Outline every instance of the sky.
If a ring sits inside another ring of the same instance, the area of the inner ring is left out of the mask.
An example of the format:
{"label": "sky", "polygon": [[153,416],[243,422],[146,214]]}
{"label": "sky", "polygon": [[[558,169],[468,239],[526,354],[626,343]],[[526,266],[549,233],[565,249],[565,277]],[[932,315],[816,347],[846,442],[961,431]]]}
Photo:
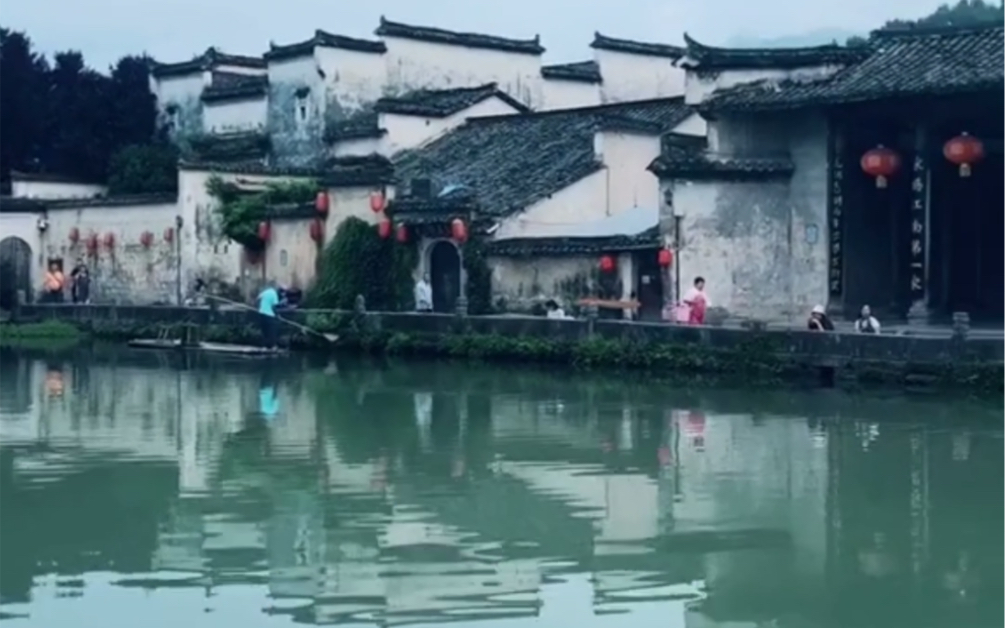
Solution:
{"label": "sky", "polygon": [[164,0],[157,2],[129,0],[40,0],[4,1],[0,25],[27,32],[39,50],[47,54],[66,49],[81,50],[90,66],[104,70],[122,55],[146,52],[161,62],[185,61],[212,45],[228,53],[258,55],[266,51],[270,40],[281,44],[307,40],[317,27],[333,33],[370,38],[382,15],[393,21],[520,38],[541,35],[548,63],[590,59],[589,44],[595,31],[628,39],[679,44],[684,31],[702,43],[718,44],[755,38],[769,39],[821,30],[864,33],[893,18],[913,18],[929,13],[941,3],[937,0],[774,0],[766,3],[735,0],[368,0],[362,2],[343,0]]}

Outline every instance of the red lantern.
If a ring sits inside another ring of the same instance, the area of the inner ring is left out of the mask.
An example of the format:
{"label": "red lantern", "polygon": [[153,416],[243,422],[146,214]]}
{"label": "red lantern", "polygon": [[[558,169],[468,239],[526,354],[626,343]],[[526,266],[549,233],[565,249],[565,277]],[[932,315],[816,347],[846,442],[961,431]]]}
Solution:
{"label": "red lantern", "polygon": [[386,239],[390,237],[392,229],[392,223],[385,218],[378,223],[378,234],[381,239]]}
{"label": "red lantern", "polygon": [[315,203],[315,207],[318,213],[323,216],[327,216],[329,211],[329,197],[326,191],[319,191],[316,196]]}
{"label": "red lantern", "polygon": [[80,237],[80,230],[76,227],[72,227],[69,232],[69,239],[71,243],[75,245],[79,241]]}
{"label": "red lantern", "polygon": [[152,232],[148,231],[144,231],[140,236],[140,243],[144,248],[148,248],[152,245],[154,237]]}
{"label": "red lantern", "polygon": [[370,199],[370,208],[375,213],[381,213],[385,208],[385,198],[383,193],[379,191],[371,192]]}
{"label": "red lantern", "polygon": [[324,223],[319,219],[315,219],[310,224],[309,230],[311,239],[318,243],[322,242],[324,235]]}
{"label": "red lantern", "polygon": [[984,147],[982,141],[965,133],[951,139],[944,144],[943,154],[947,160],[959,166],[959,177],[969,177],[972,172],[972,165],[980,161],[984,156]]}
{"label": "red lantern", "polygon": [[466,241],[468,237],[467,228],[463,220],[459,218],[454,218],[451,223],[451,234],[453,239],[462,243]]}
{"label": "red lantern", "polygon": [[99,242],[98,235],[92,232],[88,236],[86,242],[86,247],[90,253],[94,254],[97,250]]}
{"label": "red lantern", "polygon": [[879,144],[877,147],[865,153],[861,159],[860,165],[863,171],[869,175],[876,178],[876,188],[882,188],[887,187],[888,178],[894,174],[900,168],[901,162],[899,155],[893,151]]}
{"label": "red lantern", "polygon": [[600,260],[599,267],[602,272],[608,273],[613,271],[615,267],[615,261],[613,257],[609,255],[603,255]]}
{"label": "red lantern", "polygon": [[110,232],[105,234],[103,241],[104,246],[108,249],[113,249],[115,242],[115,238],[114,233]]}
{"label": "red lantern", "polygon": [[661,248],[658,253],[658,262],[661,267],[666,268],[671,266],[673,261],[673,254],[671,250],[665,248]]}
{"label": "red lantern", "polygon": [[407,243],[409,239],[409,234],[408,229],[406,225],[399,225],[396,232],[396,238],[399,243]]}
{"label": "red lantern", "polygon": [[264,242],[268,242],[271,233],[271,229],[270,225],[268,221],[263,221],[258,224],[257,233],[258,237]]}
{"label": "red lantern", "polygon": [[163,239],[168,243],[170,243],[174,240],[175,230],[170,227],[165,229],[163,235]]}

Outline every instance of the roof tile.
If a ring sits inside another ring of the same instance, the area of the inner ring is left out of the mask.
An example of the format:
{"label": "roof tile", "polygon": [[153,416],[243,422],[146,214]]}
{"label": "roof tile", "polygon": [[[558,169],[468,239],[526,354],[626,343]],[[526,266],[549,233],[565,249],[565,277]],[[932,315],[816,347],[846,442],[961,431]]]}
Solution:
{"label": "roof tile", "polygon": [[702,70],[767,68],[778,69],[807,67],[827,65],[842,65],[860,60],[864,55],[861,49],[842,46],[835,43],[817,46],[777,48],[722,48],[709,46],[699,43],[685,33],[686,52],[681,63],[682,66]]}
{"label": "roof tile", "polygon": [[541,71],[542,77],[548,80],[561,80],[577,82],[594,83],[601,83],[602,79],[598,64],[594,60],[544,66]]}
{"label": "roof tile", "polygon": [[541,46],[539,35],[529,40],[512,39],[489,35],[451,31],[439,28],[411,25],[390,21],[381,16],[380,25],[375,32],[378,36],[403,38],[442,44],[534,55],[542,55],[546,50]]}
{"label": "roof tile", "polygon": [[264,75],[251,75],[228,72],[213,71],[211,77],[211,84],[203,89],[201,100],[208,103],[234,100],[253,99],[264,97],[268,90],[268,77]]}
{"label": "roof tile", "polygon": [[286,45],[278,45],[270,42],[270,50],[264,54],[264,59],[271,61],[276,61],[312,55],[315,47],[324,47],[335,48],[359,52],[381,54],[387,51],[384,42],[356,38],[334,34],[318,29],[311,38],[304,41]]}
{"label": "roof tile", "polygon": [[455,114],[489,98],[496,97],[508,103],[517,110],[525,113],[531,111],[528,107],[499,89],[496,83],[490,83],[479,86],[449,89],[429,90],[418,90],[407,93],[399,97],[388,97],[378,100],[375,108],[377,112],[441,118]]}
{"label": "roof tile", "polygon": [[592,48],[638,55],[663,57],[674,60],[680,59],[686,51],[683,47],[668,44],[643,42],[606,36],[595,31],[594,41],[590,44]]}

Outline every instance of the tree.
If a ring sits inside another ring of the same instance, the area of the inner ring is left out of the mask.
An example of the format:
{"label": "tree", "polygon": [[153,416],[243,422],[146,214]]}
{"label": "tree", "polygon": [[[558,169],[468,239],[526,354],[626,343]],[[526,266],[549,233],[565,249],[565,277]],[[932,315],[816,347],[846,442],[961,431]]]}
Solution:
{"label": "tree", "polygon": [[179,156],[176,147],[166,141],[157,143],[135,144],[124,147],[112,155],[109,164],[108,187],[110,195],[135,194],[145,194],[163,192],[172,192],[177,190],[177,164]]}
{"label": "tree", "polygon": [[0,100],[0,181],[8,184],[11,170],[54,173],[90,181],[103,182],[109,179],[113,156],[132,146],[152,146],[149,150],[131,153],[142,157],[141,162],[159,169],[149,174],[147,183],[139,184],[138,166],[120,157],[113,162],[116,171],[125,167],[127,171],[114,176],[116,189],[141,189],[148,191],[162,188],[166,177],[163,167],[168,151],[156,138],[156,101],[149,87],[149,62],[145,57],[125,56],[105,75],[88,68],[81,53],[69,50],[54,55],[51,67],[45,57],[33,51],[31,40],[23,33],[0,28],[0,72],[3,82]]}
{"label": "tree", "polygon": [[[1005,3],[996,4],[982,0],[960,0],[954,5],[943,4],[931,14],[915,20],[896,19],[888,21],[881,28],[885,30],[909,30],[915,28],[931,28],[961,26],[979,26],[989,24],[1002,24],[1005,19]],[[864,37],[852,37],[847,40],[846,44],[850,46],[860,46],[868,44]]]}

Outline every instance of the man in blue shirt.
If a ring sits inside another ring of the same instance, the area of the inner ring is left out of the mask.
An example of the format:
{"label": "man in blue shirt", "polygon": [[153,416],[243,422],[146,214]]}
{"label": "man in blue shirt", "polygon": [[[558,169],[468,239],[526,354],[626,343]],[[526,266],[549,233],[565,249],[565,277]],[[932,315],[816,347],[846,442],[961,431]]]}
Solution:
{"label": "man in blue shirt", "polygon": [[276,309],[280,304],[280,299],[278,291],[273,283],[269,282],[258,297],[258,308],[260,325],[264,346],[269,349],[276,349],[278,344],[278,322],[276,313]]}

